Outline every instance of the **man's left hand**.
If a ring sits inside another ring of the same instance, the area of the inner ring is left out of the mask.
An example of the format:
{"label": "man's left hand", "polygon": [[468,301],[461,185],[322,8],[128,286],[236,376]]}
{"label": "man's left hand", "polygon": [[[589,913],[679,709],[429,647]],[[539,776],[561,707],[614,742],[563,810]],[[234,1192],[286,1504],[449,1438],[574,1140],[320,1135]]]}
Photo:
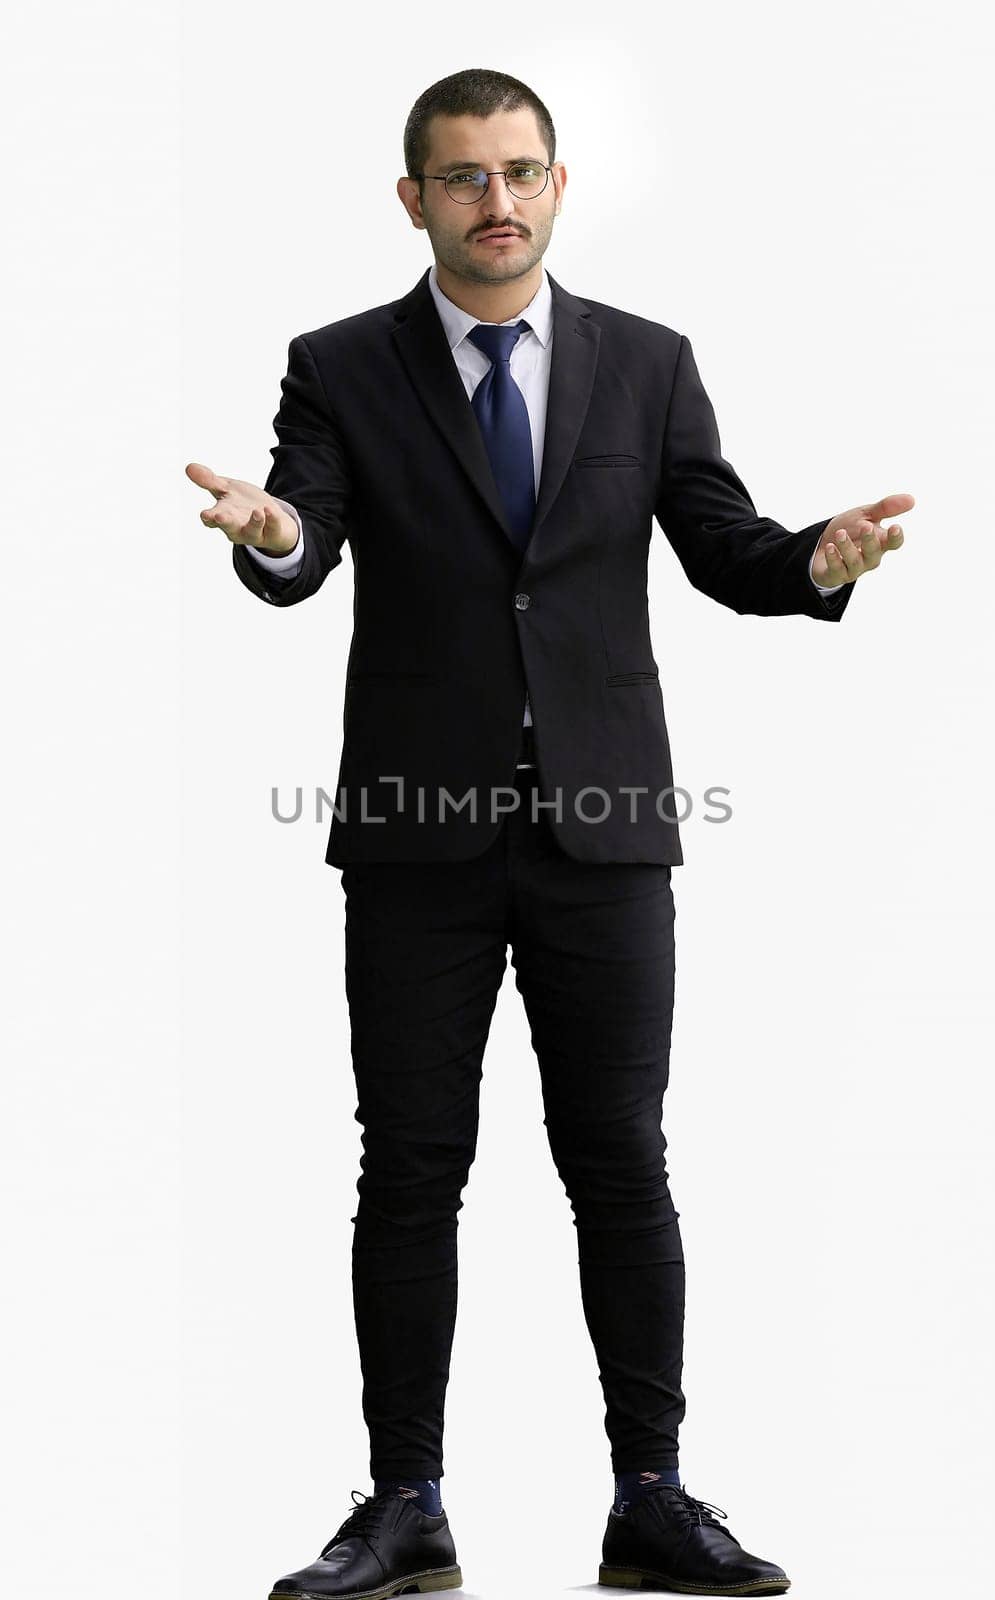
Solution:
{"label": "man's left hand", "polygon": [[891,494],[873,503],[858,506],[833,518],[822,535],[812,566],[812,577],[821,587],[832,588],[850,582],[880,565],[884,553],[901,547],[904,537],[900,524],[895,523],[886,529],[881,525],[884,518],[900,515],[915,506],[914,496],[908,494]]}

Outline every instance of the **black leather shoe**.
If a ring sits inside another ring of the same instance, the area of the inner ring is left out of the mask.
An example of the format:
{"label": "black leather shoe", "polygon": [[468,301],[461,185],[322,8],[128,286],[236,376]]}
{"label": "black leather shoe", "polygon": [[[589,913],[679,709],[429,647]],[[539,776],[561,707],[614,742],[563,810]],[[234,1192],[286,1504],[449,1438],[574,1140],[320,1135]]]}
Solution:
{"label": "black leather shoe", "polygon": [[763,1595],[784,1593],[791,1585],[783,1568],[748,1553],[712,1513],[725,1517],[725,1511],[690,1496],[683,1488],[663,1483],[646,1492],[623,1514],[610,1511],[598,1581],[603,1585],[633,1588],[656,1588],[702,1595]]}
{"label": "black leather shoe", "polygon": [[436,1517],[423,1512],[393,1487],[368,1497],[353,1489],[355,1508],[325,1547],[314,1564],[275,1582],[269,1600],[329,1600],[384,1600],[410,1591],[421,1593],[461,1587],[462,1577],[445,1511]]}

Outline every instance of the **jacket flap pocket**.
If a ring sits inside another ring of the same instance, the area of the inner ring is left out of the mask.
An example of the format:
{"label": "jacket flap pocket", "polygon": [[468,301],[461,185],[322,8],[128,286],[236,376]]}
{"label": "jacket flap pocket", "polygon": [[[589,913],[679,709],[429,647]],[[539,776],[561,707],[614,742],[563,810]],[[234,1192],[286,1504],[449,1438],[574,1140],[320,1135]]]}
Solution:
{"label": "jacket flap pocket", "polygon": [[638,456],[622,453],[609,453],[575,458],[574,465],[581,468],[614,467],[630,467],[643,465],[642,460]]}

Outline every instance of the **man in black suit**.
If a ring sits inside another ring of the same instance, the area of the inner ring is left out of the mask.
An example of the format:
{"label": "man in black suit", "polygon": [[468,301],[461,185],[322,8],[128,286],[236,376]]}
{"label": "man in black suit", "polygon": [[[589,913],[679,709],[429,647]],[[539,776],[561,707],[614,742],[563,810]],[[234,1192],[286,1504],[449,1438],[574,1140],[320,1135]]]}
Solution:
{"label": "man in black suit", "polygon": [[746,1552],[707,1503],[688,1495],[678,1473],[685,1260],[667,1176],[661,1110],[668,1077],[674,970],[672,867],[682,862],[667,728],[648,624],[646,558],[655,515],[693,585],[738,612],[839,620],[858,578],[903,542],[900,526],[881,526],[915,502],[894,494],[793,532],[761,516],[721,450],[714,416],[686,335],[565,290],[541,266],[567,182],[547,107],[518,79],[476,68],[432,84],[409,114],[399,195],[413,226],[428,231],[435,263],[404,298],[293,338],[277,418],[273,466],[263,489],[192,463],[186,471],[217,503],[200,518],[227,535],[241,582],[268,604],[290,606],[314,594],[350,544],[355,576],[354,629],[347,671],[342,755],[326,861],[342,869],[346,919],[346,982],[363,1149],[353,1249],[353,1292],[374,1483],[312,1565],[277,1582],[272,1595],[388,1597],[404,1589],[457,1587],[462,1579],[441,1498],[443,1411],[457,1301],[456,1221],[475,1148],[482,1055],[509,947],[540,1067],[548,1141],[574,1211],[584,1312],[598,1361],[616,1489],[602,1548],[601,1583],[637,1586],[644,1580],[699,1593],[778,1594],[790,1584],[782,1568]]}

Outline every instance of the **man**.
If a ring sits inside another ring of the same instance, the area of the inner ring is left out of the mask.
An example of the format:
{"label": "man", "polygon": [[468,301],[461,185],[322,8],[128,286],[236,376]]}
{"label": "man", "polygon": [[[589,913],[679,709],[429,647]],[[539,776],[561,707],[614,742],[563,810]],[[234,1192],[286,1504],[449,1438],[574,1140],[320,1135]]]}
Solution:
{"label": "man", "polygon": [[343,751],[326,861],[342,868],[346,921],[346,982],[363,1149],[353,1249],[353,1292],[374,1483],[313,1564],[275,1583],[272,1596],[381,1596],[458,1586],[462,1579],[441,1498],[443,1405],[456,1312],[456,1220],[475,1147],[482,1054],[509,947],[539,1062],[550,1147],[575,1212],[584,1313],[599,1363],[616,1489],[603,1544],[600,1582],[639,1587],[643,1580],[702,1594],[779,1594],[790,1585],[783,1568],[747,1553],[706,1503],[687,1494],[678,1471],[685,1263],[667,1176],[660,1109],[668,1077],[674,965],[672,867],[681,862],[667,731],[648,623],[645,557],[655,515],[696,587],[739,612],[839,620],[856,580],[902,543],[901,527],[880,524],[914,505],[911,495],[890,495],[794,533],[761,516],[720,449],[715,420],[686,336],[565,290],[541,266],[567,184],[548,110],[522,82],[476,68],[434,83],[411,109],[398,194],[414,227],[428,231],[435,264],[404,298],[292,339],[265,488],[188,465],[188,476],[216,498],[200,520],[226,534],[240,580],[267,604],[292,605],[314,594],[350,544],[355,574],[354,629],[347,672]]}

